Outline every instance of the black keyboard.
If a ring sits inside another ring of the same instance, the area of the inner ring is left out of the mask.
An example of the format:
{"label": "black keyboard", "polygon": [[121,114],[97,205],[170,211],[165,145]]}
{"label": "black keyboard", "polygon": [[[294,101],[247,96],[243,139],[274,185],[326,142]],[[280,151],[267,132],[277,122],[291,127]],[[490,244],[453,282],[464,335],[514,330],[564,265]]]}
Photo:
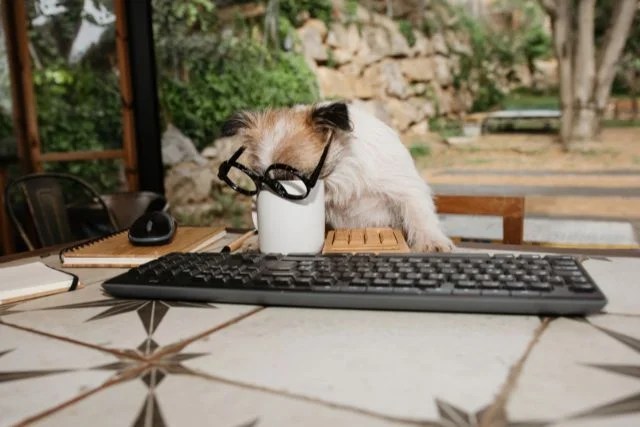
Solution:
{"label": "black keyboard", "polygon": [[172,253],[130,270],[103,283],[104,290],[116,297],[156,299],[169,299],[262,305],[356,309],[369,309],[567,315],[578,315],[599,311],[607,302],[605,296],[576,259],[571,256],[460,254],[421,254],[284,256],[255,253],[228,254],[216,253]]}

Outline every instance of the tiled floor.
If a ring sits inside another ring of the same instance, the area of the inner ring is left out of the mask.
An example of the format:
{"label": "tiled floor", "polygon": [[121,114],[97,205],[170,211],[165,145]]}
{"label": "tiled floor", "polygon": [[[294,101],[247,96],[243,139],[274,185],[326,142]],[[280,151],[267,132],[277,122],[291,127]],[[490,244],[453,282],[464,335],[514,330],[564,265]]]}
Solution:
{"label": "tiled floor", "polygon": [[398,426],[405,425],[478,426],[537,425],[580,426],[640,426],[640,258],[590,258],[583,263],[611,300],[604,314],[580,318],[541,319],[535,316],[510,316],[274,308],[216,304],[115,300],[104,294],[99,284],[106,276],[104,271],[85,269],[79,273],[88,286],[78,291],[0,308],[0,425],[32,424],[50,426],[86,425],[151,426],[213,425],[226,426]]}

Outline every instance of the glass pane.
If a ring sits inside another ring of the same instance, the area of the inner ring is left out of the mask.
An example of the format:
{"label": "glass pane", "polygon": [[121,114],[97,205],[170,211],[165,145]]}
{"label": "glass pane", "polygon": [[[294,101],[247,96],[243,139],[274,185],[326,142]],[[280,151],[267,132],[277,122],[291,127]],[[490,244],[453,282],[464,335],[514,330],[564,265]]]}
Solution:
{"label": "glass pane", "polygon": [[9,61],[8,54],[6,50],[6,44],[3,21],[4,23],[3,10],[0,8],[0,142],[0,156],[5,156],[16,151],[13,128],[12,115],[12,100],[10,76]]}
{"label": "glass pane", "polygon": [[[122,147],[121,101],[117,63],[115,37],[115,17],[112,0],[59,0],[55,1],[25,0],[29,19],[29,37],[33,67],[33,81],[37,106],[37,114],[42,152],[62,152],[92,150],[117,149]],[[123,189],[124,182],[118,171],[122,166],[122,162],[102,161],[73,163],[57,162],[45,165],[45,169],[72,173],[95,185],[102,191],[112,191]]]}

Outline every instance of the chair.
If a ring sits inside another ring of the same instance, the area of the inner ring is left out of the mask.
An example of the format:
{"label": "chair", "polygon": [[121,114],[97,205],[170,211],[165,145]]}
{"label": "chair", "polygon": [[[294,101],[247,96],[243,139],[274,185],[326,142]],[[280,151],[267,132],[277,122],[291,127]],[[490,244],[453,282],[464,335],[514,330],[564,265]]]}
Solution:
{"label": "chair", "polygon": [[169,208],[169,203],[163,195],[154,192],[146,191],[138,191],[136,192],[123,192],[106,194],[102,194],[101,197],[116,219],[121,229],[129,228],[135,220],[145,213],[153,211],[167,211]]}
{"label": "chair", "polygon": [[524,225],[524,214],[525,202],[524,197],[488,196],[468,196],[446,195],[438,195],[434,198],[438,214],[486,215],[501,216],[503,223],[503,243],[508,244],[519,245],[523,243]]}
{"label": "chair", "polygon": [[35,173],[18,178],[10,182],[5,189],[5,208],[12,222],[29,250],[37,248],[67,243],[79,240],[111,233],[120,229],[119,225],[111,211],[94,188],[83,180],[74,176],[60,173]]}

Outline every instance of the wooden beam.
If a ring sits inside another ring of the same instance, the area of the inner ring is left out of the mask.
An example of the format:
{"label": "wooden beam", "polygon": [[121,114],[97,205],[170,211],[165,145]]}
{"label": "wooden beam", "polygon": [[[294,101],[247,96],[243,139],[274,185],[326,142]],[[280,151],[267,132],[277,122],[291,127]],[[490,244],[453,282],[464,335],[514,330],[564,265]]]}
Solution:
{"label": "wooden beam", "polygon": [[46,162],[63,162],[83,160],[114,159],[125,158],[125,153],[123,149],[117,150],[93,150],[81,151],[59,152],[49,152],[40,154],[36,161],[41,163]]}
{"label": "wooden beam", "polygon": [[14,118],[16,124],[23,127],[22,135],[18,134],[20,146],[18,152],[26,172],[42,172],[42,166],[37,160],[41,150],[40,138],[38,129],[36,99],[33,84],[32,65],[29,47],[29,43],[27,15],[24,1],[3,1],[3,14],[7,23],[5,27],[11,31],[8,35],[11,40],[9,48],[12,86],[12,93],[14,104]]}
{"label": "wooden beam", "polygon": [[132,107],[133,101],[133,96],[129,55],[127,21],[126,9],[124,2],[127,0],[115,0],[114,4],[116,19],[116,37],[117,59],[120,81],[120,85],[122,108],[123,144],[123,148],[126,177],[129,191],[137,191],[139,186],[135,134],[135,119]]}
{"label": "wooden beam", "polygon": [[29,146],[29,141],[27,128],[26,105],[24,94],[23,74],[19,52],[18,32],[16,29],[15,9],[16,5],[15,2],[0,0],[0,6],[2,9],[2,23],[4,30],[8,64],[9,66],[11,87],[12,105],[13,130],[17,143],[17,151],[23,173],[29,173],[34,171],[34,167]]}

